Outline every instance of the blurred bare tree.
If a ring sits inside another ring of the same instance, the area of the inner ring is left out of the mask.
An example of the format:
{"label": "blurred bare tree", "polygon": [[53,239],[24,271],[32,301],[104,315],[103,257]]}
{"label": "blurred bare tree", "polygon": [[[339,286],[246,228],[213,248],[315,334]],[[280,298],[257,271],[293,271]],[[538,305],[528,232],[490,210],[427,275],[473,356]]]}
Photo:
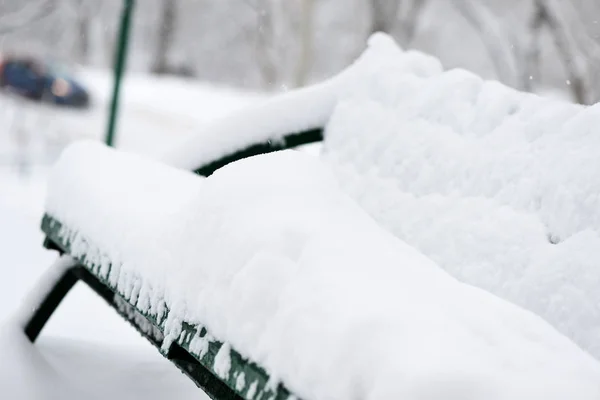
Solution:
{"label": "blurred bare tree", "polygon": [[170,72],[170,68],[168,60],[168,54],[172,46],[174,39],[174,35],[177,23],[176,18],[176,0],[161,0],[161,4],[160,17],[158,25],[158,34],[156,40],[156,46],[151,68],[152,73],[164,74]]}
{"label": "blurred bare tree", "polygon": [[389,34],[395,38],[402,47],[406,47],[410,46],[416,32],[422,12],[427,0],[370,0],[371,22],[370,33],[380,32],[384,32]]}
{"label": "blurred bare tree", "polygon": [[580,103],[587,103],[587,98],[585,86],[584,66],[580,63],[576,54],[576,46],[572,43],[562,10],[557,8],[557,4],[544,0],[535,0],[535,6],[531,28],[533,38],[531,47],[528,52],[529,58],[527,65],[532,69],[531,73],[535,73],[539,68],[539,37],[541,28],[547,28],[551,35],[559,55],[561,61],[566,69],[568,78],[567,82],[571,88],[575,100]]}
{"label": "blurred bare tree", "polygon": [[278,63],[276,51],[276,31],[274,19],[276,18],[275,13],[275,9],[273,1],[269,0],[257,0],[254,8],[256,13],[256,61],[259,67],[263,83],[265,87],[275,84],[279,79]]}
{"label": "blurred bare tree", "polygon": [[484,44],[490,59],[494,65],[496,74],[499,80],[511,86],[518,86],[516,79],[518,75],[514,51],[511,51],[511,47],[514,47],[517,40],[510,28],[503,26],[493,13],[483,2],[475,0],[451,0],[453,5],[464,19],[470,24],[479,35]]}
{"label": "blurred bare tree", "polygon": [[[367,43],[365,39],[371,32],[382,31],[391,34],[401,47],[420,49],[439,57],[447,67],[462,67],[522,90],[541,92],[550,90],[569,94],[576,102],[589,103],[600,100],[600,0],[247,0],[143,0],[136,4],[129,69],[159,73],[194,74],[200,79],[252,88],[275,89],[305,85],[332,75],[351,62]],[[0,51],[26,50],[40,56],[110,68],[119,14],[123,0],[3,0],[0,4]]]}
{"label": "blurred bare tree", "polygon": [[310,72],[311,65],[314,63],[314,55],[313,46],[314,34],[315,4],[314,0],[301,0],[301,17],[299,25],[299,42],[300,52],[296,70],[295,82],[295,86],[299,87],[304,85],[307,83]]}

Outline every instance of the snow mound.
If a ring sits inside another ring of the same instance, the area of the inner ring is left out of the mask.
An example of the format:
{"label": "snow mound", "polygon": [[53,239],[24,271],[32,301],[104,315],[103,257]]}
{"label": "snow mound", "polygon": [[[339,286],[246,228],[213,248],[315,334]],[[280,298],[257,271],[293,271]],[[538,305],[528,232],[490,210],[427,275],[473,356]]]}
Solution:
{"label": "snow mound", "polygon": [[355,63],[339,75],[323,84],[287,93],[219,121],[169,153],[163,160],[172,165],[192,169],[252,144],[298,131],[326,126],[324,158],[333,165],[343,188],[373,217],[397,236],[427,255],[458,279],[482,288],[535,312],[600,360],[600,275],[596,266],[599,260],[600,196],[600,136],[596,131],[600,118],[600,104],[589,108],[519,92],[459,69],[444,72],[438,60],[421,53],[401,50],[388,35],[376,34],[370,38],[368,48]]}
{"label": "snow mound", "polygon": [[425,77],[438,74],[443,70],[440,62],[433,57],[416,51],[402,51],[387,34],[377,33],[370,38],[367,49],[353,64],[336,76],[319,84],[275,96],[236,112],[234,118],[228,115],[209,124],[200,132],[169,150],[162,158],[165,163],[188,170],[194,170],[205,164],[254,144],[274,140],[279,140],[285,135],[324,127],[331,115],[336,104],[356,83],[375,74],[412,74]]}
{"label": "snow mound", "polygon": [[428,256],[459,280],[485,289],[538,314],[596,357],[600,358],[600,208],[600,104],[587,108],[516,91],[461,70],[452,70],[423,79],[415,76],[383,73],[374,74],[363,80],[336,107],[325,133],[324,157],[334,168],[343,188],[374,218],[398,237]]}
{"label": "snow mound", "polygon": [[75,257],[85,251],[96,263],[109,261],[120,268],[112,268],[109,277],[128,301],[144,312],[153,313],[163,304],[170,310],[165,326],[166,337],[178,337],[183,320],[205,326],[213,336],[226,343],[215,359],[219,373],[226,377],[230,369],[227,351],[231,348],[258,363],[300,397],[308,399],[433,399],[555,400],[571,398],[595,400],[600,397],[600,364],[538,317],[484,291],[458,282],[417,250],[383,230],[355,202],[342,193],[332,172],[316,158],[290,151],[246,159],[227,166],[204,180],[148,160],[84,142],[68,149],[57,163],[49,185],[47,212],[78,231],[72,247]]}

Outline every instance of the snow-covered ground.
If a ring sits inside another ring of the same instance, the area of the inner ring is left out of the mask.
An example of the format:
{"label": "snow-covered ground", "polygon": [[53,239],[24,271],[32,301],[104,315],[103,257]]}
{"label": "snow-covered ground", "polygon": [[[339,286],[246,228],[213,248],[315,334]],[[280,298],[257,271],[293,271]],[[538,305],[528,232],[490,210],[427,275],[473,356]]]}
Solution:
{"label": "snow-covered ground", "polygon": [[[36,280],[56,258],[56,253],[44,250],[41,245],[43,236],[39,228],[43,207],[48,167],[54,161],[63,147],[73,141],[86,138],[102,140],[106,124],[106,102],[109,97],[111,77],[102,71],[81,71],[81,78],[92,91],[94,104],[90,110],[76,111],[41,106],[6,96],[0,97],[0,122],[3,128],[0,134],[0,272],[4,278],[0,280],[0,321],[0,343],[10,344],[1,347],[0,376],[0,397],[23,400],[96,398],[101,399],[202,399],[203,395],[190,380],[181,374],[98,297],[84,286],[77,286],[69,295],[43,331],[35,346],[29,344],[12,319],[12,314]],[[121,148],[154,156],[176,139],[197,131],[208,121],[256,100],[259,96],[177,79],[131,76],[124,82],[117,145]],[[19,159],[29,168],[23,171],[19,167]]]}

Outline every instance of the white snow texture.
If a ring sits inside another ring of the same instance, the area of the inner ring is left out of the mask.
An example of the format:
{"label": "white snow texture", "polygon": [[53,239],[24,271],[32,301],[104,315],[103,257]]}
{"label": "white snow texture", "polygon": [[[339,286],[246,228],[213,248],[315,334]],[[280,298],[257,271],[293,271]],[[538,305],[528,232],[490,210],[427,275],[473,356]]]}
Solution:
{"label": "white snow texture", "polygon": [[[600,399],[600,364],[565,336],[599,357],[600,295],[594,292],[600,280],[594,261],[600,260],[597,163],[593,150],[600,145],[592,132],[598,108],[583,108],[519,93],[459,70],[444,72],[437,61],[415,53],[405,54],[379,34],[359,61],[332,81],[231,116],[164,158],[174,166],[191,168],[258,139],[275,138],[291,131],[327,124],[323,162],[292,151],[256,157],[232,164],[206,179],[138,157],[85,142],[71,147],[62,155],[51,176],[46,207],[48,212],[78,233],[72,237],[74,256],[85,253],[100,264],[114,263],[109,278],[129,301],[143,311],[160,314],[164,307],[170,308],[165,337],[178,337],[182,320],[204,325],[215,338],[265,367],[274,378],[282,380],[298,397],[306,399],[522,400]],[[564,337],[541,318],[491,294],[487,290],[535,312],[563,332]],[[219,374],[229,374],[228,357],[219,358]]]}
{"label": "white snow texture", "polygon": [[[208,179],[197,178],[189,173],[91,143],[76,144],[64,152],[50,179],[47,212],[79,232],[73,243],[74,256],[85,253],[94,261],[111,260],[115,266],[109,276],[128,300],[144,312],[170,307],[165,336],[179,336],[182,320],[206,326],[213,336],[266,368],[273,377],[284,382],[298,397],[308,399],[529,399],[597,399],[600,394],[600,364],[538,317],[482,290],[458,282],[421,253],[379,227],[353,200],[343,194],[328,167],[316,158],[296,152],[284,152],[243,160],[221,169]],[[222,354],[215,366],[224,377],[229,373],[229,359]]]}
{"label": "white snow texture", "polygon": [[459,280],[482,288],[535,312],[600,360],[600,185],[600,104],[587,108],[516,91],[461,70],[452,70],[426,78],[403,74],[371,74],[356,82],[351,93],[338,104],[327,126],[324,155],[346,191],[379,222],[398,237],[428,256]]}
{"label": "white snow texture", "polygon": [[[431,258],[458,279],[482,288],[535,312],[600,360],[600,290],[600,242],[598,236],[600,225],[600,140],[596,127],[600,125],[600,104],[586,107],[516,91],[494,81],[486,81],[464,70],[444,71],[438,60],[418,52],[400,50],[387,35],[376,34],[370,39],[368,49],[352,66],[328,82],[271,99],[256,108],[228,116],[226,121],[218,121],[204,133],[184,143],[164,158],[168,163],[186,168],[195,168],[212,159],[207,154],[220,154],[269,137],[275,138],[310,127],[325,126],[324,157],[333,168],[342,187],[374,218],[393,233]],[[272,127],[260,134],[253,127]],[[320,110],[312,106],[326,104]]]}

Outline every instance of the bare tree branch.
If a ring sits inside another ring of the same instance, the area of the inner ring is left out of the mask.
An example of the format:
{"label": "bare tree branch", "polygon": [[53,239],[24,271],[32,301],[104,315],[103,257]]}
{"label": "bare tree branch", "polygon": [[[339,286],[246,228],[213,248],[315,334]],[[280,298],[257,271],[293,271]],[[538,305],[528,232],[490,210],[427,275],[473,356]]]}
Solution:
{"label": "bare tree branch", "polygon": [[568,83],[575,101],[584,105],[589,101],[586,89],[586,77],[585,67],[583,66],[577,53],[577,46],[572,40],[568,28],[562,19],[556,2],[549,0],[536,0],[536,7],[541,10],[546,25],[549,29],[560,58],[567,72],[568,78]]}
{"label": "bare tree branch", "polygon": [[400,4],[400,0],[370,0],[371,16],[371,26],[370,33],[381,32],[392,34],[396,26],[398,13]]}
{"label": "bare tree branch", "polygon": [[[583,7],[579,8],[575,7],[571,2],[566,2],[561,4],[576,23],[570,22],[564,25],[569,29],[572,43],[576,45],[581,59],[586,61],[584,68],[586,72],[587,84],[587,101],[592,104],[600,99],[600,28],[591,29],[590,25],[584,24],[585,19],[591,15],[600,15],[600,4],[595,1],[583,2]],[[600,22],[596,19],[592,25],[598,27]]]}
{"label": "bare tree branch", "polygon": [[496,17],[491,13],[487,7],[477,0],[451,0],[453,5],[460,13],[480,35],[491,60],[493,63],[499,80],[511,86],[517,86],[516,77],[516,70],[517,68],[514,56],[507,44],[509,42],[516,43],[510,32],[502,28],[499,24]]}
{"label": "bare tree branch", "polygon": [[313,36],[314,14],[314,0],[302,0],[301,8],[302,6],[300,26],[300,54],[295,79],[295,85],[298,87],[305,85],[309,74],[313,59]]}
{"label": "bare tree branch", "polygon": [[151,72],[159,74],[164,74],[169,72],[170,67],[168,63],[168,54],[172,46],[176,25],[176,0],[162,0],[160,5],[162,5],[158,29],[158,38],[157,36],[154,58],[151,68]]}
{"label": "bare tree branch", "polygon": [[273,52],[275,37],[274,39],[275,32],[272,11],[269,0],[259,0],[256,7],[257,13],[257,31],[256,50],[257,60],[263,81],[263,83],[266,87],[275,85],[278,80],[278,71],[276,62],[274,59]]}
{"label": "bare tree branch", "polygon": [[528,33],[527,42],[525,46],[522,74],[521,75],[521,82],[519,88],[526,91],[532,91],[533,89],[534,79],[539,81],[540,77],[541,35],[546,18],[544,7],[539,7],[538,3],[536,2],[532,16],[528,26]]}
{"label": "bare tree branch", "polygon": [[413,39],[418,25],[420,16],[427,0],[369,0],[371,15],[371,20],[370,33],[383,32],[392,36],[404,48],[409,46]]}
{"label": "bare tree branch", "polygon": [[90,55],[91,23],[91,19],[95,12],[99,11],[99,7],[100,3],[94,0],[70,0],[75,3],[75,9],[70,11],[76,23],[75,31],[76,49],[76,56],[79,62],[86,63]]}
{"label": "bare tree branch", "polygon": [[404,14],[400,13],[400,22],[398,39],[402,47],[408,47],[413,41],[423,9],[426,4],[426,0],[412,0],[408,6],[407,10]]}

